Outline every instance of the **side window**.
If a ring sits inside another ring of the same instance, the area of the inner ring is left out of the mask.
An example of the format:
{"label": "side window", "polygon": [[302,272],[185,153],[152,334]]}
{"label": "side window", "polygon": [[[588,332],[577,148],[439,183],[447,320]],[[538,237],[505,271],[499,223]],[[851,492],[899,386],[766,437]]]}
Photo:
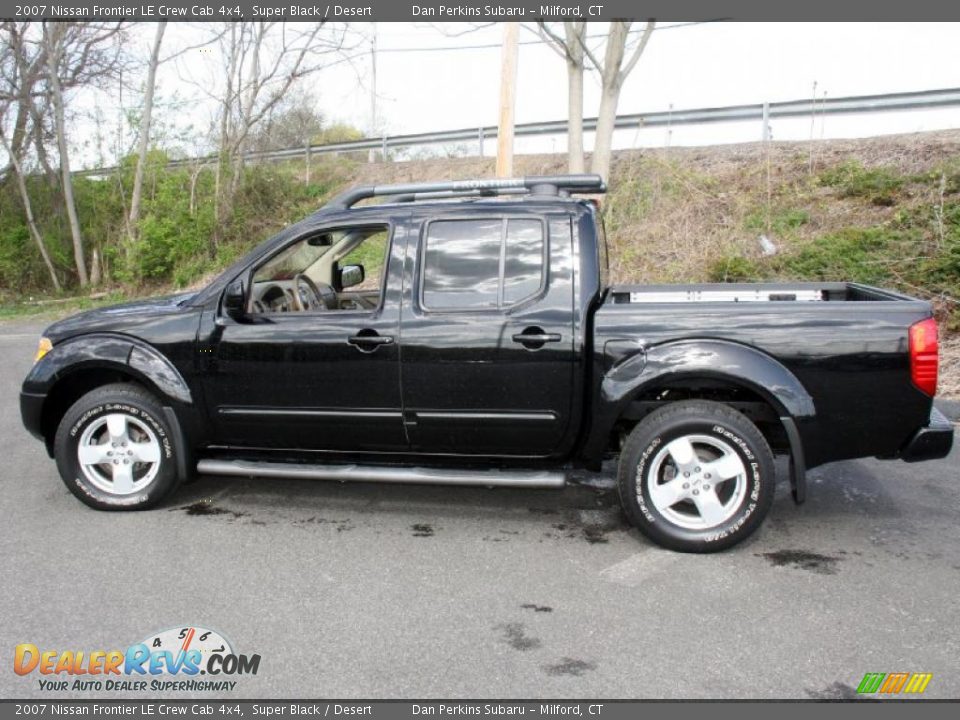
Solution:
{"label": "side window", "polygon": [[297,311],[324,312],[343,310],[374,310],[379,305],[385,278],[386,255],[389,242],[389,227],[364,225],[323,230],[307,235],[283,248],[254,271],[249,307],[251,312],[260,314]]}
{"label": "side window", "polygon": [[539,219],[505,219],[436,221],[429,224],[423,256],[422,301],[425,308],[434,310],[487,309],[503,308],[525,300],[538,292],[543,285],[545,248],[544,225]]}
{"label": "side window", "polygon": [[367,237],[338,261],[339,269],[352,265],[358,265],[364,267],[364,280],[360,283],[347,289],[352,292],[361,292],[378,291],[382,288],[388,238],[387,230],[383,229]]}
{"label": "side window", "polygon": [[509,219],[507,225],[503,288],[503,305],[510,305],[521,301],[537,293],[542,284],[544,251],[543,225],[539,220],[517,219]]}
{"label": "side window", "polygon": [[496,308],[498,303],[502,225],[501,219],[469,221],[437,221],[430,223],[424,256],[423,303],[427,308],[463,309]]}

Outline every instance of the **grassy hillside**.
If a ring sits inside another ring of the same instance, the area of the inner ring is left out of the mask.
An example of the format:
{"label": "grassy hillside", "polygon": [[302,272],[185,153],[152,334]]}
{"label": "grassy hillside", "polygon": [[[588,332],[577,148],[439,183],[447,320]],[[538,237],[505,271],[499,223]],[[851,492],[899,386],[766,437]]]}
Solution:
{"label": "grassy hillside", "polygon": [[[778,279],[853,280],[897,288],[933,301],[947,336],[942,390],[960,396],[960,131],[861,140],[626,151],[617,154],[604,207],[613,274],[616,282],[674,282]],[[166,171],[160,154],[150,172],[140,241],[132,248],[121,242],[123,199],[130,173],[106,182],[82,181],[78,188],[81,219],[87,218],[87,236],[100,243],[109,288],[128,294],[141,294],[166,288],[196,285],[262,239],[322,204],[326,198],[350,185],[493,175],[493,159],[474,158],[374,164],[346,158],[314,158],[308,181],[303,163],[250,168],[237,212],[218,247],[210,247],[209,178],[202,175],[192,188],[189,171]],[[12,197],[0,193],[0,301],[14,302],[43,284],[43,274]],[[516,163],[517,174],[559,173],[566,169],[563,156],[521,156]],[[69,241],[53,207],[47,212],[47,233],[64,268],[69,266]],[[760,236],[775,247],[775,254],[764,254]],[[35,192],[44,195],[39,178]]]}

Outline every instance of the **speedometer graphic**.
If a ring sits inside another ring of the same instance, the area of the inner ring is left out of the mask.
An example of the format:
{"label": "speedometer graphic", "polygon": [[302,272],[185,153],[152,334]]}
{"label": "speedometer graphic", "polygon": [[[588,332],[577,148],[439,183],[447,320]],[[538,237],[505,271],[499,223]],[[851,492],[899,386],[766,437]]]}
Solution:
{"label": "speedometer graphic", "polygon": [[217,654],[224,656],[233,654],[233,650],[229,641],[217,631],[199,626],[188,626],[186,627],[175,627],[150,635],[142,641],[149,648],[151,652],[168,651],[172,653],[174,657],[192,651],[200,651],[200,661],[195,664],[202,668],[206,667],[211,655]]}

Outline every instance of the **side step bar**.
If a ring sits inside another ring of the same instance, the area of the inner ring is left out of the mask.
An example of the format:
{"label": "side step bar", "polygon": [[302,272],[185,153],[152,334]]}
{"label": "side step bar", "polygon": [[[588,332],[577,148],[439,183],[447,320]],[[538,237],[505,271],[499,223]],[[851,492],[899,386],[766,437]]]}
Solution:
{"label": "side step bar", "polygon": [[356,465],[297,464],[262,461],[203,459],[197,463],[197,472],[205,474],[251,477],[293,478],[366,482],[436,484],[478,486],[494,486],[528,488],[560,488],[564,486],[566,478],[564,473],[555,471],[519,470],[474,470],[392,466]]}

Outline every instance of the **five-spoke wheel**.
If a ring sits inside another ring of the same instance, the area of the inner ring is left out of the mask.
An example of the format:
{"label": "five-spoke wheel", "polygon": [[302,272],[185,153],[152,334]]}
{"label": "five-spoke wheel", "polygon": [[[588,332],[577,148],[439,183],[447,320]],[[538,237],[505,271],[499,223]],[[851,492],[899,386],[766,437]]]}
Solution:
{"label": "five-spoke wheel", "polygon": [[664,547],[691,552],[710,552],[730,547],[750,535],[759,526],[772,503],[775,485],[775,473],[772,452],[762,432],[742,414],[723,404],[700,400],[678,402],[664,406],[651,413],[632,430],[622,450],[618,475],[618,486],[625,513],[645,535]]}
{"label": "five-spoke wheel", "polygon": [[80,437],[77,449],[78,458],[82,472],[89,481],[104,492],[120,495],[126,495],[140,491],[155,479],[160,466],[161,448],[155,433],[144,421],[122,412],[115,412],[101,417],[86,426]]}
{"label": "five-spoke wheel", "polygon": [[175,488],[181,479],[177,469],[175,453],[184,449],[177,448],[162,407],[156,397],[140,386],[125,383],[103,386],[84,395],[69,408],[60,423],[54,441],[55,456],[62,479],[71,492],[88,505],[100,509],[142,509],[156,504]]}

